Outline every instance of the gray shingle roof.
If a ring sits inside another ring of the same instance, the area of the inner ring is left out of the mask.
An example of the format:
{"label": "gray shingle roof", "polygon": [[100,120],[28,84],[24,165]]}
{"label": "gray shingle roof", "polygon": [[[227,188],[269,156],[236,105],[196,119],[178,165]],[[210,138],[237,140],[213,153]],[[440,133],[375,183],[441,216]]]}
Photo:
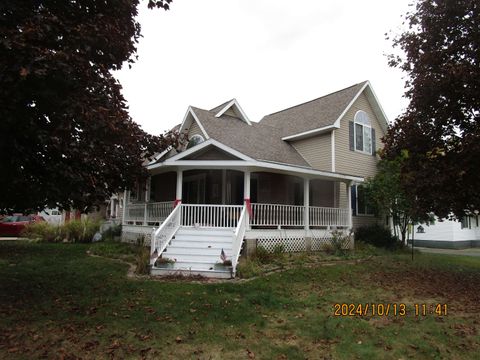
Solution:
{"label": "gray shingle roof", "polygon": [[331,125],[335,122],[358,92],[366,83],[366,81],[302,104],[297,105],[265,116],[260,122],[260,124],[278,128],[281,132],[281,137],[285,137]]}
{"label": "gray shingle roof", "polygon": [[214,139],[256,160],[264,160],[301,166],[311,167],[309,165],[293,147],[281,139],[281,133],[280,129],[269,126],[265,124],[257,123],[250,125],[239,119],[226,115],[219,117],[215,117],[216,112],[192,107],[195,113],[209,136]]}

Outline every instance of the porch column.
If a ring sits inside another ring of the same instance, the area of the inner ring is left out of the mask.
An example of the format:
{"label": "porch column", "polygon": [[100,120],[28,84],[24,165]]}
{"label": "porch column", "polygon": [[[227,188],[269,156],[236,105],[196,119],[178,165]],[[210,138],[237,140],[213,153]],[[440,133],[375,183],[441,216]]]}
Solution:
{"label": "porch column", "polygon": [[123,197],[122,220],[122,225],[125,225],[125,220],[127,208],[127,189],[124,189]]}
{"label": "porch column", "polygon": [[109,218],[113,218],[115,213],[115,209],[114,208],[115,206],[113,197],[111,197],[110,200],[110,211]]}
{"label": "porch column", "polygon": [[226,203],[226,184],[227,178],[226,173],[226,169],[222,169],[222,185],[221,183],[222,190],[222,204],[225,205]]}
{"label": "porch column", "polygon": [[250,186],[251,174],[249,170],[244,171],[244,203],[247,208],[248,221],[247,224],[247,229],[250,229],[250,217],[252,209],[251,207],[250,196]]}
{"label": "porch column", "polygon": [[182,194],[183,176],[183,170],[177,170],[177,174],[176,193],[176,197],[174,207],[182,202]]}
{"label": "porch column", "polygon": [[348,181],[346,184],[347,197],[348,201],[347,200],[348,212],[348,226],[350,230],[352,227],[352,199],[351,195],[352,181]]}
{"label": "porch column", "polygon": [[304,229],[308,231],[310,223],[309,218],[309,190],[310,180],[308,179],[304,179]]}
{"label": "porch column", "polygon": [[150,190],[149,192],[150,186],[151,177],[148,177],[145,181],[145,197],[144,212],[144,216],[143,225],[148,225],[148,206],[149,198]]}

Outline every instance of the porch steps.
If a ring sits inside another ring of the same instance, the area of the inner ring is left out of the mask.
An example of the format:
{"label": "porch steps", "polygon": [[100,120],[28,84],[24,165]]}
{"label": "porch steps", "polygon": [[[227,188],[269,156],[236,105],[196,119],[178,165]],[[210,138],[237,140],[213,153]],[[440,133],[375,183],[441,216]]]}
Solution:
{"label": "porch steps", "polygon": [[214,278],[230,278],[232,275],[230,269],[218,265],[221,261],[221,254],[222,248],[228,260],[232,258],[232,245],[234,229],[226,228],[203,228],[181,227],[177,232],[163,253],[161,258],[167,258],[175,262],[171,264],[163,264],[151,267],[151,275],[182,275],[186,276],[197,275]]}

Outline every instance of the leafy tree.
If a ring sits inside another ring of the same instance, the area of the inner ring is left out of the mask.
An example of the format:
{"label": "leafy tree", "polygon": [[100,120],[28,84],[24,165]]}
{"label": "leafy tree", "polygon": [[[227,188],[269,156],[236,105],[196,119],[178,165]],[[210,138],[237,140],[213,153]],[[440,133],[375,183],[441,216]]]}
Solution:
{"label": "leafy tree", "polygon": [[[2,0],[0,6],[0,212],[23,211],[43,208],[44,206],[81,209],[85,211],[120,189],[131,186],[137,177],[146,175],[141,163],[156,152],[179,141],[175,133],[156,136],[148,135],[129,117],[127,105],[121,93],[121,86],[111,73],[126,64],[131,65],[136,58],[136,45],[140,36],[140,24],[135,20],[139,0],[114,1],[78,0]],[[150,0],[147,6],[167,9],[171,0]]]}
{"label": "leafy tree", "polygon": [[447,217],[452,213],[460,218],[467,211],[480,210],[480,192],[478,188],[480,181],[480,3],[476,0],[418,0],[414,11],[406,15],[407,29],[393,40],[394,46],[402,51],[403,56],[390,56],[390,65],[402,69],[407,75],[405,96],[410,100],[408,107],[389,130],[384,140],[385,148],[384,156],[388,159],[395,159],[405,150],[409,151],[401,166],[401,180],[402,188],[410,199],[414,199],[419,214],[433,212],[440,217]]}
{"label": "leafy tree", "polygon": [[415,213],[416,206],[405,193],[403,189],[401,175],[401,170],[403,163],[408,157],[407,152],[403,151],[400,156],[394,159],[381,159],[377,165],[378,171],[374,178],[367,179],[365,186],[368,195],[367,197],[371,203],[377,214],[381,214],[389,216],[393,221],[395,237],[398,228],[400,234],[400,238],[405,244],[407,237],[407,233],[408,225],[418,216]]}

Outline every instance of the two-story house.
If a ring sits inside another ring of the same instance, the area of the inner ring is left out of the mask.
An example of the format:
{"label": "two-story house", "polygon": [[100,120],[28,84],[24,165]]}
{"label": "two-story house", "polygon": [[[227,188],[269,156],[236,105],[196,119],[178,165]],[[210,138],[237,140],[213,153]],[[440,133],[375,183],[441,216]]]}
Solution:
{"label": "two-story house", "polygon": [[332,229],[349,229],[379,221],[368,208],[361,185],[365,178],[375,175],[377,158],[376,151],[387,128],[387,119],[370,84],[366,81],[313,100],[267,115],[259,122],[252,122],[235,98],[209,110],[189,106],[179,128],[180,132],[188,135],[189,144],[182,150],[170,149],[160,154],[146,166],[150,174],[147,185],[124,194],[123,237],[133,239],[142,234],[151,239],[153,273],[163,272],[155,263],[159,257],[172,259],[174,271],[185,270],[209,276],[222,276],[222,271],[216,270],[214,265],[226,258],[232,261],[234,272],[242,246],[250,248],[261,245],[269,250],[280,245],[287,251],[319,250],[329,238]]}

